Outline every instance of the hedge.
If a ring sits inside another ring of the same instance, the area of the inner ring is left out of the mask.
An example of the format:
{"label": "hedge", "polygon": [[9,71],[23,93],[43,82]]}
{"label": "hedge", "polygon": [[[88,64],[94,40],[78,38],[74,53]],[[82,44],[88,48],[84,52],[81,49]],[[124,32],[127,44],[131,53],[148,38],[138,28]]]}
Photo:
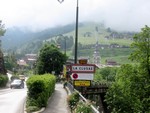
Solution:
{"label": "hedge", "polygon": [[5,87],[8,81],[8,79],[7,75],[0,75],[0,87]]}
{"label": "hedge", "polygon": [[27,98],[26,107],[29,108],[33,108],[36,107],[34,108],[38,107],[39,108],[46,107],[49,97],[51,96],[55,89],[55,87],[56,79],[54,75],[49,74],[45,74],[43,75],[34,75],[29,78],[26,83],[27,83],[28,92],[27,94]]}

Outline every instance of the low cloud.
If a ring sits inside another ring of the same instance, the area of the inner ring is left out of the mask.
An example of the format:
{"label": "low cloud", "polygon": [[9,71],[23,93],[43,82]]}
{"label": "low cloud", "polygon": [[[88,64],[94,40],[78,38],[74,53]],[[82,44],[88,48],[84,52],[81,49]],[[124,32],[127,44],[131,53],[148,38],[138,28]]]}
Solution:
{"label": "low cloud", "polygon": [[[75,22],[76,16],[76,0],[64,0],[64,2],[60,4],[57,0],[4,0],[0,0],[1,3],[0,8],[0,18],[6,26],[7,27],[17,26],[21,27],[24,26],[35,30],[44,29],[48,27],[52,27],[60,25],[63,25]],[[135,31],[139,31],[140,29],[146,25],[150,26],[150,12],[149,14],[150,8],[150,1],[148,0],[79,0],[79,22],[88,21],[95,21],[99,22],[104,21],[107,27],[110,27],[117,30]]]}

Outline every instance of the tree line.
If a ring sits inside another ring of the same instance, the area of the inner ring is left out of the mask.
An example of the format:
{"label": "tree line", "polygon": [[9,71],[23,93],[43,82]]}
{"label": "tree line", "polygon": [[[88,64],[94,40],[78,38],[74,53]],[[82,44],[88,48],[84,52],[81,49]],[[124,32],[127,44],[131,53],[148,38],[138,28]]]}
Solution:
{"label": "tree line", "polygon": [[122,65],[118,70],[115,76],[115,79],[111,86],[109,88],[105,96],[108,107],[112,112],[113,113],[149,113],[150,111],[150,95],[149,97],[150,91],[150,28],[147,26],[146,26],[140,30],[142,31],[134,36],[133,38],[134,42],[131,45],[132,49],[133,47],[133,51],[131,54],[129,58],[131,61],[135,61],[137,62],[135,65],[127,64]]}

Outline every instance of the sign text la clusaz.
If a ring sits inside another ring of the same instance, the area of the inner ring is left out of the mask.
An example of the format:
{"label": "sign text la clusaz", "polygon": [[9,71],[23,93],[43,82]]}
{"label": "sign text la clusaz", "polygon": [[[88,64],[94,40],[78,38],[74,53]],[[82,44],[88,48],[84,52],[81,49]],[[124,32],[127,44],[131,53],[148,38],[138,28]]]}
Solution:
{"label": "sign text la clusaz", "polygon": [[77,71],[93,71],[94,69],[94,67],[92,66],[74,66],[73,65],[72,70]]}

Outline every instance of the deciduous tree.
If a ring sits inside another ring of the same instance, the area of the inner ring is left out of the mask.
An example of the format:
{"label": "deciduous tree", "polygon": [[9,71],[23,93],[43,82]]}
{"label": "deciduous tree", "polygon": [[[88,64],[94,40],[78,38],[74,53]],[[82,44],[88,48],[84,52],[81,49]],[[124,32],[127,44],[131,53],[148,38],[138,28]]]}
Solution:
{"label": "deciduous tree", "polygon": [[37,73],[40,74],[48,73],[52,73],[52,71],[54,71],[56,75],[60,74],[60,72],[61,72],[63,68],[63,63],[64,65],[67,59],[66,55],[60,52],[58,48],[57,47],[53,45],[45,44],[41,49],[39,55],[36,65]]}
{"label": "deciduous tree", "polygon": [[5,29],[5,25],[1,23],[3,22],[0,20],[0,37],[4,35],[6,31]]}
{"label": "deciduous tree", "polygon": [[[0,73],[6,75],[6,70],[4,65],[4,61],[3,54],[1,50],[1,47],[0,50]],[[3,25],[1,19],[0,21],[0,37],[3,36],[6,30],[4,28],[4,23]],[[1,45],[1,40],[0,42],[0,47]]]}
{"label": "deciduous tree", "polygon": [[133,51],[130,57],[131,60],[133,60],[137,61],[137,65],[136,66],[128,65],[122,65],[118,73],[117,72],[117,76],[116,80],[109,89],[106,95],[106,102],[108,103],[108,107],[115,113],[149,113],[150,111],[150,66],[150,28],[147,26],[144,27],[146,28],[142,28],[141,32],[137,34],[133,37],[134,42],[132,43],[131,47],[133,47]]}

